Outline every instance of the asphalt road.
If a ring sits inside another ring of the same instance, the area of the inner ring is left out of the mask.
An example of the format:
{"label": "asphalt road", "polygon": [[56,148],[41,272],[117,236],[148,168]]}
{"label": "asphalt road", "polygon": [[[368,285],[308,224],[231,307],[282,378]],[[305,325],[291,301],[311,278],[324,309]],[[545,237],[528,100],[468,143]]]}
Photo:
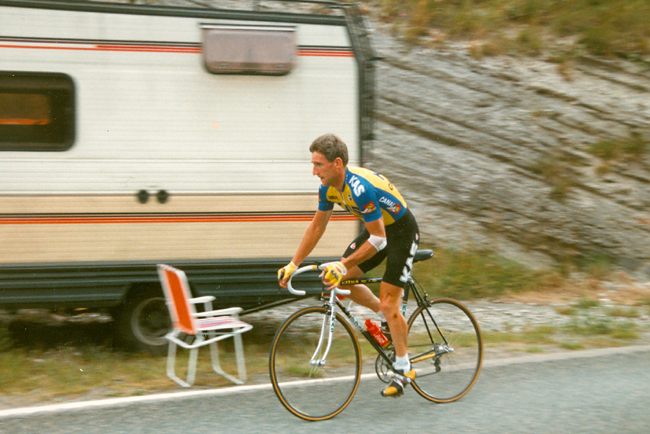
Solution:
{"label": "asphalt road", "polygon": [[124,433],[272,433],[333,433],[368,432],[431,433],[443,431],[449,433],[590,433],[650,433],[650,362],[650,346],[571,353],[571,357],[551,355],[504,361],[487,360],[478,382],[469,394],[456,403],[436,405],[424,400],[412,391],[399,399],[381,398],[379,392],[383,385],[374,377],[364,381],[351,405],[341,414],[332,420],[314,423],[305,422],[293,416],[282,407],[270,387],[257,387],[245,390],[234,388],[229,391],[192,391],[193,397],[174,394],[174,399],[146,398],[152,401],[117,400],[87,408],[67,409],[44,407],[0,412],[0,433],[26,433],[99,433],[103,434]]}

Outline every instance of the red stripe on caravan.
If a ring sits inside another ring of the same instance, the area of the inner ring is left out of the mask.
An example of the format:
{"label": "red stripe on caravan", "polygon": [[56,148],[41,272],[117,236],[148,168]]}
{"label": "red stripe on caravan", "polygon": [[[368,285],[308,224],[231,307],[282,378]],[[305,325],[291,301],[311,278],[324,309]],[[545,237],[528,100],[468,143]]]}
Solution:
{"label": "red stripe on caravan", "polygon": [[134,52],[155,52],[178,53],[201,53],[202,49],[199,47],[177,47],[155,46],[120,45],[97,45],[95,50],[102,51]]}
{"label": "red stripe on caravan", "polygon": [[[294,222],[311,221],[312,215],[266,215],[244,216],[207,216],[203,215],[195,216],[167,216],[163,215],[157,216],[133,216],[125,215],[123,216],[49,216],[27,217],[0,217],[0,225],[51,224],[124,224],[128,223],[132,224],[155,223],[244,223],[267,222]],[[349,215],[332,215],[332,221],[357,221],[356,217]]]}
{"label": "red stripe on caravan", "polygon": [[332,57],[354,57],[353,52],[349,51],[344,51],[312,50],[299,50],[298,54],[301,56]]}
{"label": "red stripe on caravan", "polygon": [[121,46],[101,45],[86,47],[60,46],[49,46],[27,45],[0,45],[0,48],[15,48],[32,49],[55,50],[88,51],[103,51],[126,52],[153,52],[176,53],[201,53],[201,48],[183,47],[150,46]]}

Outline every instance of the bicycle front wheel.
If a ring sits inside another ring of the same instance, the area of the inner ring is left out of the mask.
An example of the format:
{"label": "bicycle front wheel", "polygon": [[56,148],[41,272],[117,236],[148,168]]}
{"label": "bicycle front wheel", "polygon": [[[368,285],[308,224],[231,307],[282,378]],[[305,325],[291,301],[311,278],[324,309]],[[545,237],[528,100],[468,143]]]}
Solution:
{"label": "bicycle front wheel", "polygon": [[[359,385],[361,368],[361,358],[358,340],[348,323],[338,313],[333,316],[334,325],[330,327],[330,315],[325,307],[310,307],[298,311],[290,316],[278,330],[272,344],[269,363],[270,376],[273,388],[280,401],[292,414],[305,420],[316,421],[332,418],[341,412],[351,401]],[[329,330],[333,330],[330,343]]]}
{"label": "bicycle front wheel", "polygon": [[449,299],[435,299],[418,308],[409,319],[408,350],[412,364],[416,371],[416,378],[413,383],[413,387],[422,397],[437,403],[444,403],[458,400],[473,387],[481,370],[483,355],[483,344],[480,329],[476,320],[469,310],[459,302]]}

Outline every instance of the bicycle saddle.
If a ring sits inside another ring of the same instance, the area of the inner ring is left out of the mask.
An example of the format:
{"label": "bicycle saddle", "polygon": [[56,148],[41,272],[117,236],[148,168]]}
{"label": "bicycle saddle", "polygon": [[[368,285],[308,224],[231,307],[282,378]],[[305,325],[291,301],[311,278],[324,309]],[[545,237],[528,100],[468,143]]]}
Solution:
{"label": "bicycle saddle", "polygon": [[426,260],[432,258],[434,255],[434,251],[429,249],[425,249],[421,250],[418,250],[415,255],[413,263]]}

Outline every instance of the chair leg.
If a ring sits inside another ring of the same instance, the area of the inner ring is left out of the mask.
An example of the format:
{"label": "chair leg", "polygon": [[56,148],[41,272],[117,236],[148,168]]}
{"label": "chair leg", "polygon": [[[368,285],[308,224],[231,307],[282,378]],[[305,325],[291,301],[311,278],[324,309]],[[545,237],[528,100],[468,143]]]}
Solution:
{"label": "chair leg", "polygon": [[192,348],[190,351],[190,355],[188,365],[187,385],[191,386],[194,383],[196,371],[197,362],[198,354],[198,348]]}
{"label": "chair leg", "polygon": [[242,338],[242,334],[237,334],[234,336],[236,359],[237,357],[237,362],[239,377],[242,382],[244,382],[247,380],[247,376],[245,362],[244,350]]}
{"label": "chair leg", "polygon": [[184,381],[178,377],[175,373],[176,344],[170,340],[168,349],[167,368],[167,376],[178,384],[183,387],[190,387],[190,384]]}
{"label": "chair leg", "polygon": [[220,367],[219,354],[218,349],[217,342],[214,342],[209,345],[211,353],[212,365],[213,370],[218,374],[226,378],[234,383],[239,385],[244,384],[244,381],[233,376],[227,373]]}

